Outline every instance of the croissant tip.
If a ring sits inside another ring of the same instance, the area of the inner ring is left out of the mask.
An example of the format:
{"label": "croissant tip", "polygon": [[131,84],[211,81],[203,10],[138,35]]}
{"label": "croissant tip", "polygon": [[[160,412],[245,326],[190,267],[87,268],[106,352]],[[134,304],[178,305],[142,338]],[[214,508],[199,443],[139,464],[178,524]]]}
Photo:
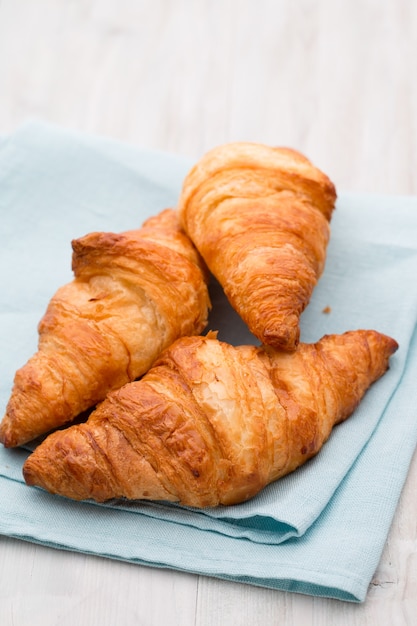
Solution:
{"label": "croissant tip", "polygon": [[0,443],[2,443],[5,448],[9,448],[16,447],[18,444],[13,436],[9,431],[4,428],[0,428]]}
{"label": "croissant tip", "polygon": [[28,457],[23,465],[22,470],[22,475],[26,485],[30,487],[39,487],[44,490],[49,491],[48,486],[48,477],[47,479],[48,468],[41,467],[37,460],[33,459],[33,454]]}
{"label": "croissant tip", "polygon": [[21,422],[16,414],[15,407],[19,404],[15,401],[9,401],[4,417],[0,424],[0,443],[2,443],[5,448],[14,448],[27,443],[36,436],[22,426]]}
{"label": "croissant tip", "polygon": [[388,335],[374,330],[375,331],[367,331],[367,333],[374,336],[377,342],[381,345],[385,346],[385,350],[390,356],[394,354],[399,348],[399,343],[392,337]]}
{"label": "croissant tip", "polygon": [[392,338],[388,338],[391,339],[390,346],[391,350],[391,354],[394,354],[399,348],[400,347],[398,342],[394,339]]}
{"label": "croissant tip", "polygon": [[286,352],[294,352],[298,347],[300,338],[299,333],[295,334],[291,334],[288,332],[280,332],[273,328],[271,329],[265,328],[261,338],[262,343],[271,347],[277,350],[282,350]]}
{"label": "croissant tip", "polygon": [[25,482],[28,486],[32,486],[36,483],[35,476],[35,475],[32,470],[28,465],[28,461],[26,461],[22,469],[23,479],[24,477]]}

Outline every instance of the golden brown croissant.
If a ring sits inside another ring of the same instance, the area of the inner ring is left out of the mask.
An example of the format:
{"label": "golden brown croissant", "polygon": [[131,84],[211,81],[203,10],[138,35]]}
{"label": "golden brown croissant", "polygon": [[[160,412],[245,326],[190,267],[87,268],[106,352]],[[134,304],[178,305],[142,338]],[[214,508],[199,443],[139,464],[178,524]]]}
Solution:
{"label": "golden brown croissant", "polygon": [[184,182],[179,204],[180,217],[186,231],[223,288],[232,306],[240,315],[254,335],[263,343],[290,351],[294,350],[299,340],[299,317],[309,301],[313,290],[324,268],[329,232],[329,224],[336,198],[335,188],[329,179],[297,151],[251,143],[233,143],[220,146],[207,153],[190,172]]}
{"label": "golden brown croissant", "polygon": [[70,498],[103,501],[116,497],[173,501],[194,507],[205,507],[242,502],[253,496],[266,485],[292,471],[317,453],[329,436],[333,426],[348,417],[358,404],[368,387],[386,371],[390,355],[399,347],[393,339],[373,331],[353,331],[340,335],[328,335],[315,344],[300,344],[296,352],[287,353],[268,347],[243,346],[233,347],[212,337],[189,337],[180,339],[167,349],[143,378],[112,393],[90,416],[87,422],[52,434],[27,458],[23,472],[27,483]]}
{"label": "golden brown croissant", "polygon": [[20,445],[36,437],[71,421],[79,414],[104,399],[108,392],[142,375],[152,364],[161,351],[182,335],[197,334],[203,330],[207,321],[209,302],[206,280],[207,271],[194,247],[179,225],[177,211],[168,209],[144,223],[142,228],[120,234],[92,233],[73,241],[73,262],[74,280],[58,290],[51,300],[39,326],[39,350],[16,374],[11,396],[0,429],[0,440],[8,447]]}

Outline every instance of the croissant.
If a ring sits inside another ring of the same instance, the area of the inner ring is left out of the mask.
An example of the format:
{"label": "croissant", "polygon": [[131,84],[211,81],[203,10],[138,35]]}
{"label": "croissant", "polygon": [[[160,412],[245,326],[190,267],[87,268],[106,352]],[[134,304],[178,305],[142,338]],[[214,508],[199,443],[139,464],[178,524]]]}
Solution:
{"label": "croissant", "polygon": [[178,207],[183,226],[206,262],[208,267],[222,286],[230,303],[261,343],[290,351],[295,350],[300,338],[299,319],[324,268],[330,229],[329,225],[336,198],[334,184],[306,158],[294,150],[251,143],[238,142],[224,145],[209,151],[185,177]]}
{"label": "croissant", "polygon": [[0,429],[0,439],[6,447],[21,445],[70,421],[102,400],[109,391],[135,379],[147,371],[161,351],[182,335],[199,333],[205,328],[210,304],[206,280],[208,273],[193,245],[180,227],[177,212],[172,209],[168,209],[145,222],[142,228],[118,234],[95,232],[72,242],[74,280],[59,289],[52,298],[39,325],[39,343],[37,353],[16,373],[11,395]]}
{"label": "croissant", "polygon": [[104,501],[114,498],[165,500],[193,507],[209,507],[239,503],[252,497],[266,485],[293,471],[317,453],[328,438],[334,425],[348,417],[359,403],[368,387],[386,371],[390,357],[398,347],[396,341],[375,331],[360,330],[325,337],[315,344],[300,344],[296,352],[288,353],[268,347],[244,346],[234,347],[210,335],[179,339],[162,354],[143,378],[111,393],[86,421],[49,435],[26,460],[23,471],[26,484],[39,486],[50,492],[78,500],[85,499]]}

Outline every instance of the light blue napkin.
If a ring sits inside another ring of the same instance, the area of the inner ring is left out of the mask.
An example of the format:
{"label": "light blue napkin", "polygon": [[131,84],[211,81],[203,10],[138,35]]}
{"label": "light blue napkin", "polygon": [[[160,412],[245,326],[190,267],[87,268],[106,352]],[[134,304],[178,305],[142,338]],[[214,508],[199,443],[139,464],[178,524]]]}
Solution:
{"label": "light blue napkin", "polygon": [[[200,512],[172,505],[116,502],[105,505],[72,502],[24,485],[20,469],[28,451],[0,449],[0,533],[61,548],[160,567],[172,568],[275,588],[362,602],[377,566],[417,440],[416,402],[417,349],[415,333],[417,312],[417,198],[340,194],[332,224],[332,234],[325,271],[302,318],[302,341],[314,341],[327,333],[370,327],[393,336],[401,344],[386,375],[370,389],[352,418],[337,427],[318,456],[300,469],[269,487],[247,504]],[[193,163],[175,156],[140,150],[111,140],[74,133],[32,121],[0,141],[1,282],[0,287],[0,410],[4,412],[15,372],[37,348],[37,323],[56,288],[72,279],[70,240],[94,230],[117,232],[139,227],[145,218],[177,202],[183,178]],[[231,309],[215,282],[212,286],[213,311],[209,328],[218,329],[220,338],[236,344],[255,341]]]}

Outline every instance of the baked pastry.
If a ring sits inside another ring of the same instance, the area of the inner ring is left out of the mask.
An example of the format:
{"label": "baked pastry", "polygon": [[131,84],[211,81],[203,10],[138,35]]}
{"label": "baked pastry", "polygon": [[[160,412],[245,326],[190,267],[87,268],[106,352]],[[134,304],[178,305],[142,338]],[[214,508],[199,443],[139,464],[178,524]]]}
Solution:
{"label": "baked pastry", "polygon": [[109,391],[135,379],[147,371],[160,352],[180,336],[202,332],[207,322],[209,299],[206,281],[208,273],[196,250],[179,225],[177,212],[169,208],[145,222],[142,228],[119,234],[95,232],[72,242],[74,280],[58,290],[51,300],[39,325],[39,350],[16,374],[10,399],[0,427],[0,439],[6,447],[18,446],[71,421],[81,413],[103,400]]}
{"label": "baked pastry", "polygon": [[300,153],[290,149],[241,142],[223,145],[208,152],[189,173],[184,181],[179,203],[179,213],[184,228],[224,290],[228,299],[252,332],[262,343],[290,351],[296,348],[300,337],[299,319],[323,270],[330,231],[329,224],[336,198],[335,186],[328,178]]}
{"label": "baked pastry", "polygon": [[398,347],[393,339],[373,331],[360,330],[325,337],[315,344],[300,344],[296,352],[288,353],[268,347],[245,346],[235,347],[219,341],[212,335],[179,339],[166,350],[143,378],[109,394],[85,423],[54,433],[47,437],[25,461],[23,472],[27,483],[76,500],[89,499],[100,501],[116,498],[161,500],[177,502],[192,507],[209,507],[239,503],[252,497],[268,484],[293,471],[317,453],[328,438],[334,425],[348,417],[359,403],[368,387],[386,371],[390,357]]}

